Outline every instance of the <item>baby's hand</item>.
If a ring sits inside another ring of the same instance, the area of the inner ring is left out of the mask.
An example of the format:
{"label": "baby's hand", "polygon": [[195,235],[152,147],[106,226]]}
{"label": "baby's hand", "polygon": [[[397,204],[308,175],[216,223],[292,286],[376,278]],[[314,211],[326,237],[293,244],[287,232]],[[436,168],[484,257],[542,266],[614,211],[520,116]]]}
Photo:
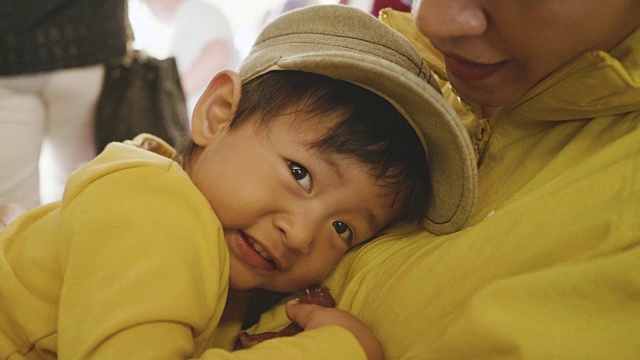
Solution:
{"label": "baby's hand", "polygon": [[286,305],[286,313],[290,320],[297,324],[306,330],[309,330],[329,325],[335,325],[342,326],[353,334],[360,343],[370,360],[384,358],[382,350],[376,338],[366,325],[353,315],[346,311],[334,308],[323,307],[315,304],[305,304],[295,300],[290,300]]}
{"label": "baby's hand", "polygon": [[251,334],[244,332],[238,337],[243,347],[247,348],[266,340],[284,336],[292,336],[305,330],[309,330],[329,325],[339,325],[352,332],[366,352],[368,359],[383,359],[383,353],[376,338],[362,322],[354,316],[346,311],[335,309],[335,301],[327,287],[316,285],[307,289],[305,296],[297,300],[292,300],[287,303],[285,308],[287,315],[293,322],[280,331]]}

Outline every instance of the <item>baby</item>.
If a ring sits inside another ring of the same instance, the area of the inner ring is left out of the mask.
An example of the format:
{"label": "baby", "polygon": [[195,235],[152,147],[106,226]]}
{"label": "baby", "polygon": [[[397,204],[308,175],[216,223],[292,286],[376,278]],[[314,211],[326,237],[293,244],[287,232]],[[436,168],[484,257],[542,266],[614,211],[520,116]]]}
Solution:
{"label": "baby", "polygon": [[[365,12],[337,5],[312,7],[283,15],[264,29],[238,73],[226,69],[213,78],[194,109],[191,134],[176,151],[157,138],[145,134],[125,143],[113,143],[70,178],[62,200],[27,212],[0,232],[0,358],[174,358],[213,357],[229,349],[212,348],[229,289],[237,290],[264,289],[283,293],[303,289],[322,280],[348,250],[373,238],[380,231],[400,221],[428,222],[441,216],[452,218],[448,201],[431,202],[437,192],[460,193],[457,182],[432,182],[426,155],[446,153],[439,144],[427,140],[461,131],[430,82],[429,70],[406,41]],[[382,358],[376,339],[358,319],[339,309],[324,308],[319,313],[312,305],[290,304],[291,318],[307,330],[326,327],[361,344],[361,353],[345,354],[346,358]],[[261,351],[259,346],[245,351]]]}

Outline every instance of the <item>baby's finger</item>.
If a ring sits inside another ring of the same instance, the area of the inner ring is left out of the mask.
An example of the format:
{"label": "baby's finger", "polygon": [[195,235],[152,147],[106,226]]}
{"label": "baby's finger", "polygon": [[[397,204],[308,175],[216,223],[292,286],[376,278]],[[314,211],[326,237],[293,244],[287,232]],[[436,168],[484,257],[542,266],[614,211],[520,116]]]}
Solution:
{"label": "baby's finger", "polygon": [[328,308],[326,308],[312,304],[303,304],[296,300],[291,300],[287,302],[285,309],[286,313],[290,320],[296,323],[304,329],[308,330],[314,328],[321,326],[318,320],[320,320],[322,312]]}

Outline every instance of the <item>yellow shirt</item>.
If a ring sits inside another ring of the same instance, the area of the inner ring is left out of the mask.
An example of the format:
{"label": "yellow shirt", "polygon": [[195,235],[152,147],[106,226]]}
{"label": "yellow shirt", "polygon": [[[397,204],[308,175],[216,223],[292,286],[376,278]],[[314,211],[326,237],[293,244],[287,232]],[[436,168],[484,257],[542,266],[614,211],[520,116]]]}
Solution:
{"label": "yellow shirt", "polygon": [[[298,358],[300,345],[278,346],[274,349],[271,344],[247,351],[231,353],[232,347],[208,349],[220,342],[220,337],[233,339],[239,326],[224,326],[225,334],[216,334],[227,296],[229,272],[229,258],[220,223],[208,203],[178,164],[165,157],[129,144],[113,143],[93,161],[72,175],[62,200],[30,211],[9,225],[0,235],[0,359],[184,359],[198,357],[212,359],[265,358]],[[351,350],[345,356],[362,359],[363,353],[354,337],[342,328],[328,327],[314,334],[320,337],[319,346],[338,337],[346,338]],[[139,145],[149,144],[148,137],[137,138]],[[174,150],[164,147],[164,154],[170,156]]]}
{"label": "yellow shirt", "polygon": [[[490,136],[480,155],[478,203],[464,231],[440,237],[412,227],[399,227],[348,254],[324,283],[330,288],[339,308],[352,312],[370,326],[380,340],[388,359],[638,359],[640,355],[640,61],[640,28],[610,52],[592,52],[579,57],[540,83],[516,104],[499,110],[489,121]],[[274,330],[286,323],[281,305],[264,314],[253,331]],[[408,38],[426,42],[418,36],[409,14],[392,15],[384,21],[401,32],[413,29]],[[437,56],[424,56],[437,64]]]}
{"label": "yellow shirt", "polygon": [[220,224],[207,202],[179,166],[168,158],[125,144],[113,143],[94,160],[71,177],[62,200],[36,209],[24,215],[0,233],[1,254],[0,261],[0,358],[46,358],[56,355],[60,358],[152,358],[154,354],[165,354],[169,357],[186,357],[204,351],[207,341],[213,337],[225,302],[228,284],[228,256]]}

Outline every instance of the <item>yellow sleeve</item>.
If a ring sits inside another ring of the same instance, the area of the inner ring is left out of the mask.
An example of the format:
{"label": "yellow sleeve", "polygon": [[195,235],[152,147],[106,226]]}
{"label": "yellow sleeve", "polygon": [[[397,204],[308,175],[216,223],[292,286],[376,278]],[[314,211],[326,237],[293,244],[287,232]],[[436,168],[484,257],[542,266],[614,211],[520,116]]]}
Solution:
{"label": "yellow sleeve", "polygon": [[150,167],[124,166],[104,175],[99,165],[94,169],[98,175],[90,175],[76,182],[79,188],[70,189],[61,209],[61,264],[64,280],[59,299],[58,355],[59,359],[148,359],[152,358],[183,359],[204,351],[207,342],[213,336],[225,302],[228,280],[228,257],[221,227],[208,204],[182,172]]}

